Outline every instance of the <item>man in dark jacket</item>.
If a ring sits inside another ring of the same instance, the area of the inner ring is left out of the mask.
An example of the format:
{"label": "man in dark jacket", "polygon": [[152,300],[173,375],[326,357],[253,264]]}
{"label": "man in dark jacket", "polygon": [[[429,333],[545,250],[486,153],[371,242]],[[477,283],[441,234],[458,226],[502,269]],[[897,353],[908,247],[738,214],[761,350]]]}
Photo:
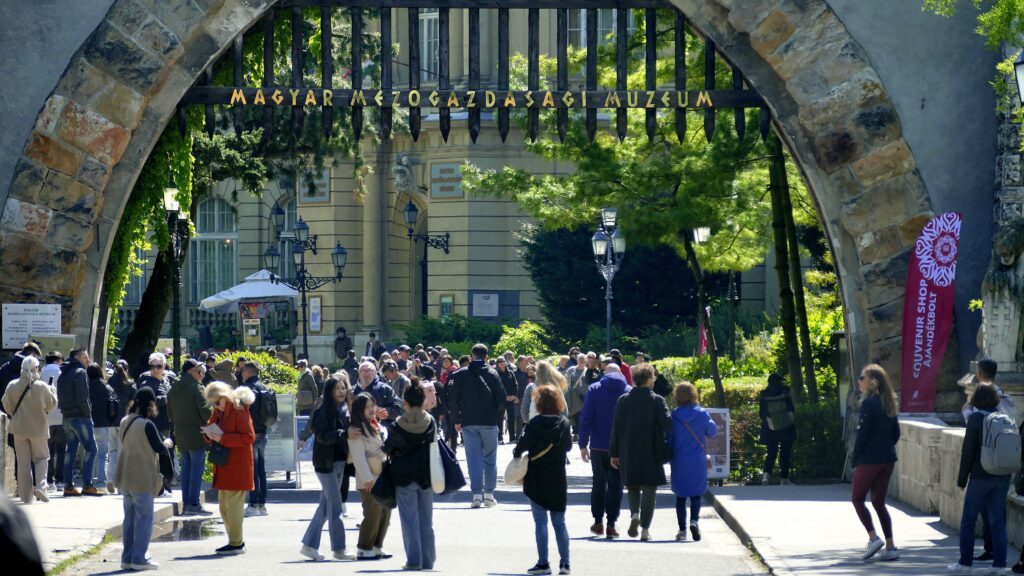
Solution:
{"label": "man in dark jacket", "polygon": [[338,327],[336,331],[336,336],[334,342],[334,351],[337,358],[343,360],[347,357],[349,351],[353,350],[353,344],[352,339],[348,336],[344,327]]}
{"label": "man in dark jacket", "polygon": [[206,459],[206,445],[199,427],[205,426],[213,412],[206,400],[202,384],[206,371],[205,365],[189,358],[182,366],[182,376],[172,387],[168,395],[168,412],[174,426],[176,444],[181,453],[182,515],[210,515],[211,513],[203,509],[199,501],[199,496]]}
{"label": "man in dark jacket", "polygon": [[401,401],[395,393],[394,389],[378,376],[375,365],[368,361],[361,364],[358,371],[358,383],[355,388],[354,395],[365,392],[373,396],[377,409],[377,419],[389,429],[403,412]]}
{"label": "man in dark jacket", "polygon": [[[785,386],[783,378],[777,374],[771,374],[768,379],[768,385],[759,395],[759,413],[761,421],[760,441],[767,446],[767,451],[762,482],[763,486],[769,484],[776,461],[781,451],[780,472],[781,476],[780,485],[786,485],[790,484],[789,476],[792,458],[792,451],[796,436],[796,426],[793,417],[795,413],[795,408],[789,386]],[[789,413],[788,419],[788,425],[774,427],[768,423],[774,411],[782,410]]]}
{"label": "man in dark jacket", "polygon": [[254,478],[254,490],[250,492],[249,506],[245,512],[245,517],[269,515],[266,509],[267,483],[265,453],[267,442],[267,435],[266,416],[263,411],[261,394],[267,393],[267,389],[259,380],[261,367],[255,361],[247,361],[242,367],[242,386],[252,389],[256,399],[250,411],[255,437],[253,448]]}
{"label": "man in dark jacket", "polygon": [[0,367],[0,388],[5,388],[11,381],[19,379],[20,376],[22,363],[26,357],[33,356],[38,359],[42,358],[41,349],[33,342],[26,342],[21,351],[16,353]]}
{"label": "man in dark jacket", "polygon": [[488,350],[486,345],[479,343],[472,348],[472,360],[468,366],[455,372],[452,377],[455,384],[452,402],[456,429],[463,437],[473,495],[472,508],[478,508],[483,505],[493,508],[497,503],[493,493],[496,486],[497,472],[496,459],[499,419],[499,410],[505,406],[506,395],[498,374],[487,363]]}
{"label": "man in dark jacket", "polygon": [[496,371],[502,384],[505,394],[505,398],[504,413],[506,422],[506,426],[510,442],[516,442],[519,437],[518,414],[515,408],[517,398],[518,383],[514,374],[509,368],[506,360],[503,356],[496,359]]}
{"label": "man in dark jacket", "polygon": [[[66,438],[65,473],[64,496],[78,496],[82,495],[101,496],[102,492],[93,486],[93,475],[97,453],[97,445],[95,440],[87,372],[85,366],[90,363],[89,352],[77,347],[70,352],[69,361],[64,364],[57,382],[58,406],[63,416],[63,424]],[[83,469],[83,491],[79,492],[74,486],[74,473],[79,444],[83,446],[86,453]]]}
{"label": "man in dark jacket", "polygon": [[[621,509],[622,483],[619,471],[611,466],[610,447],[612,428],[617,401],[630,389],[616,364],[610,364],[604,377],[597,383],[590,385],[585,396],[580,418],[579,445],[583,462],[590,462],[594,478],[591,493],[591,508],[595,522],[591,529],[592,534],[599,536],[605,535],[609,539],[619,537],[615,525]],[[602,522],[607,515],[607,531]]]}

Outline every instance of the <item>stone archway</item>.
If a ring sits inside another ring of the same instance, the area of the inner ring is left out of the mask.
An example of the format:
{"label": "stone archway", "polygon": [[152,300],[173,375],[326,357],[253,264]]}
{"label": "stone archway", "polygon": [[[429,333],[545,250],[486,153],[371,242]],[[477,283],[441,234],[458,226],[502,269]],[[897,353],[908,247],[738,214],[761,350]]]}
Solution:
{"label": "stone archway", "polygon": [[[240,33],[256,21],[273,0],[200,0],[175,4],[146,0],[116,0],[106,17],[74,57],[52,95],[46,100],[20,157],[0,219],[0,301],[56,301],[64,307],[64,328],[92,345],[100,287],[114,230],[140,170],[180,99],[201,72]],[[672,0],[700,30],[709,35],[769,104],[783,136],[805,173],[832,244],[846,308],[854,363],[876,360],[897,372],[903,280],[910,246],[923,223],[932,215],[930,198],[922,183],[893,106],[880,79],[857,42],[823,0]]]}

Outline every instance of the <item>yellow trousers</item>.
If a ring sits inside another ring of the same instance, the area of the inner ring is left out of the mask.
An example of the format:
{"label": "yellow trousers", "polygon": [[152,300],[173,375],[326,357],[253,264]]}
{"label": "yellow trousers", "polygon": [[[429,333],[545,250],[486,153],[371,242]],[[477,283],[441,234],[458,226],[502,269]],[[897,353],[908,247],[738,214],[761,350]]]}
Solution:
{"label": "yellow trousers", "polygon": [[240,491],[218,490],[218,496],[219,508],[224,523],[229,545],[234,546],[239,546],[244,543],[243,530],[243,525],[246,491]]}

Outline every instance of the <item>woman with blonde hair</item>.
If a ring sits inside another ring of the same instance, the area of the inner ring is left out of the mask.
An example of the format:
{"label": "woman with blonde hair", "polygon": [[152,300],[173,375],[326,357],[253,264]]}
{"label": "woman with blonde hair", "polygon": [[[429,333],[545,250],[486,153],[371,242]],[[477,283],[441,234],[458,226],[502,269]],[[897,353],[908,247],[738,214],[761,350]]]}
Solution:
{"label": "woman with blonde hair", "polygon": [[568,416],[566,408],[565,395],[568,390],[568,382],[566,378],[554,365],[546,361],[541,361],[536,364],[536,376],[534,381],[525,387],[521,409],[522,422],[528,422],[538,415],[534,400],[534,391],[541,386],[550,385],[557,389],[562,396],[562,414]]}
{"label": "woman with blonde hair", "polygon": [[[13,438],[18,467],[17,482],[17,492],[24,503],[31,504],[36,499],[45,502],[49,501],[46,491],[46,479],[47,465],[50,456],[48,447],[49,429],[46,415],[57,407],[57,400],[54,390],[40,379],[39,360],[30,355],[22,360],[20,378],[4,384],[5,388],[2,398],[2,405],[10,420],[8,430]],[[33,468],[36,482],[33,485]]]}
{"label": "woman with blonde hair", "polygon": [[[213,487],[218,490],[218,502],[229,540],[227,545],[217,549],[216,553],[222,555],[238,555],[246,552],[243,535],[243,525],[246,494],[254,489],[253,446],[255,442],[255,434],[249,410],[256,397],[251,389],[243,386],[233,389],[227,384],[215,380],[206,387],[206,400],[214,409],[207,426],[202,428],[205,436],[211,443],[216,443],[227,449],[229,453],[225,464],[214,464]],[[211,452],[211,460],[216,456]]]}
{"label": "woman with blonde hair", "polygon": [[[859,425],[852,460],[855,471],[852,486],[852,504],[870,537],[863,556],[864,561],[870,558],[886,547],[880,558],[883,562],[899,559],[899,553],[893,541],[891,518],[885,504],[887,491],[897,458],[895,447],[900,437],[897,400],[887,373],[878,364],[870,364],[863,369],[859,378],[859,387],[862,394]],[[864,499],[870,490],[871,501],[881,525],[885,541],[878,537]]]}

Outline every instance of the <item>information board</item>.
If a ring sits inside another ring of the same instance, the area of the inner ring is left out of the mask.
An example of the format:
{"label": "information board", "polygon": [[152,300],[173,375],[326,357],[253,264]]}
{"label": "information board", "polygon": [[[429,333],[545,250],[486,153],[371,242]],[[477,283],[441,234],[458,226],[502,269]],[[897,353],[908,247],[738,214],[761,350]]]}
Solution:
{"label": "information board", "polygon": [[472,315],[476,317],[499,317],[499,295],[492,293],[475,293],[472,297],[473,310]]}
{"label": "information board", "polygon": [[265,454],[267,471],[282,472],[296,471],[296,426],[295,395],[277,394],[278,418],[274,425],[267,430],[267,442]]}
{"label": "information board", "polygon": [[435,163],[431,165],[431,197],[436,198],[455,198],[463,196],[461,168],[461,164],[455,163]]}
{"label": "information board", "polygon": [[708,473],[708,479],[728,479],[730,472],[730,413],[728,409],[716,408],[705,408],[717,426],[718,430],[716,436],[707,439],[707,451],[712,460],[712,467]]}
{"label": "information board", "polygon": [[36,304],[4,303],[2,307],[2,345],[3,349],[21,349],[31,334],[61,334],[61,306],[57,304]]}

